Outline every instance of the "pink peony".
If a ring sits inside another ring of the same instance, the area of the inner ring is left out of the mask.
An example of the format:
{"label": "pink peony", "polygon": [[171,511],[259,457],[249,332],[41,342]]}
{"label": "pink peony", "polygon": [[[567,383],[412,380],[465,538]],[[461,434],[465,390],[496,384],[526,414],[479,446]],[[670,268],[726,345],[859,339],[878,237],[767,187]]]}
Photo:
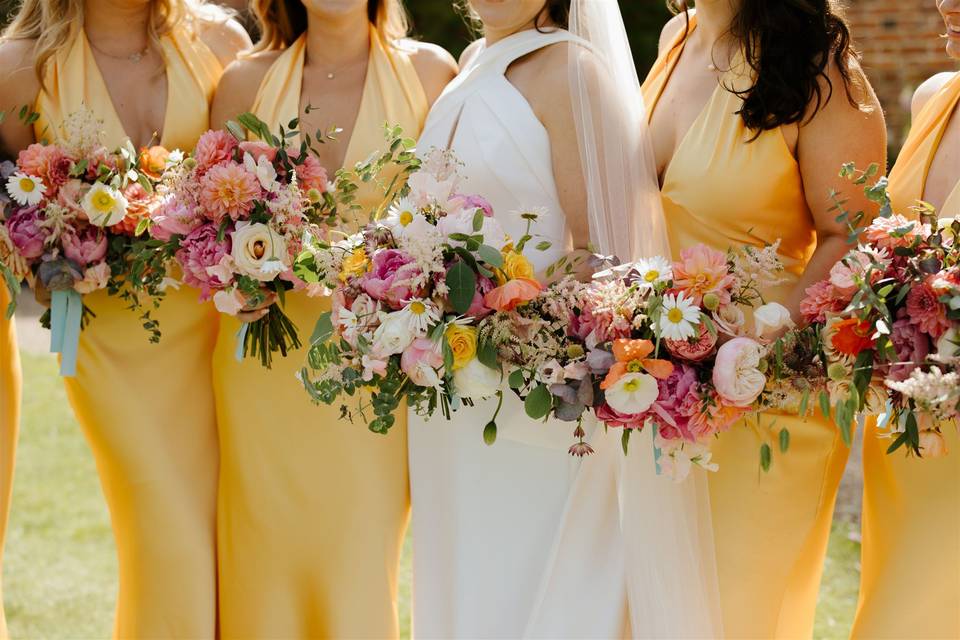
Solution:
{"label": "pink peony", "polygon": [[205,214],[209,219],[218,224],[227,216],[236,221],[245,217],[251,210],[256,199],[261,196],[261,190],[257,178],[241,165],[229,163],[212,167],[203,177],[201,183],[200,202]]}
{"label": "pink peony", "polygon": [[171,197],[150,213],[152,224],[150,230],[150,236],[163,241],[169,241],[173,235],[185,236],[202,224],[204,220],[185,206],[178,200]]}
{"label": "pink peony", "polygon": [[48,230],[41,226],[42,214],[38,207],[30,207],[18,210],[10,217],[6,223],[9,235],[19,254],[25,259],[32,260],[40,257],[44,251],[44,244],[49,235]]}
{"label": "pink peony", "polygon": [[929,336],[922,332],[918,326],[912,322],[905,310],[901,310],[899,319],[894,322],[891,329],[891,338],[897,357],[897,363],[891,366],[889,378],[895,381],[901,381],[907,379],[916,366],[924,364],[931,350],[931,341]]}
{"label": "pink peony", "polygon": [[846,302],[837,296],[834,288],[829,280],[822,280],[812,285],[805,290],[805,296],[800,304],[800,312],[805,323],[824,323],[828,313],[834,313],[842,311],[846,307]]}
{"label": "pink peony", "polygon": [[92,226],[87,226],[84,230],[78,231],[71,229],[66,230],[61,236],[61,241],[66,257],[83,267],[102,261],[106,254],[107,248],[107,235],[101,230]]}
{"label": "pink peony", "polygon": [[210,268],[215,268],[224,256],[229,255],[231,248],[229,241],[226,237],[223,241],[217,241],[217,227],[211,223],[199,227],[187,235],[183,240],[175,256],[183,271],[184,282],[201,290],[204,299],[208,297],[212,288],[222,288],[230,283],[210,273]]}
{"label": "pink peony", "polygon": [[675,340],[665,339],[664,343],[668,351],[673,355],[682,359],[694,362],[700,361],[706,358],[712,353],[717,341],[717,336],[709,331],[705,323],[701,323],[699,337],[695,340]]}
{"label": "pink peony", "polygon": [[659,380],[659,393],[657,401],[651,406],[650,413],[651,418],[658,424],[660,435],[664,438],[670,440],[682,438],[689,440],[695,439],[689,430],[687,425],[692,406],[696,403],[697,399],[698,380],[695,368],[685,364],[678,364],[667,378]]}
{"label": "pink peony", "polygon": [[236,138],[224,131],[218,130],[209,130],[199,138],[194,153],[194,158],[198,165],[198,171],[204,172],[216,165],[232,160],[234,151],[238,144]]}
{"label": "pink peony", "polygon": [[680,260],[673,264],[674,288],[683,292],[698,305],[702,304],[703,296],[709,293],[717,294],[720,304],[728,304],[731,299],[730,289],[735,279],[730,275],[725,254],[701,244],[682,250]]}
{"label": "pink peony", "polygon": [[304,191],[315,189],[322,193],[328,191],[328,179],[327,172],[316,157],[308,154],[303,163],[295,167],[298,182]]}
{"label": "pink peony", "polygon": [[69,173],[73,160],[65,154],[61,148],[55,145],[45,145],[36,143],[30,145],[18,154],[17,165],[24,172],[42,179],[47,188],[46,193],[48,197],[53,195],[59,187],[69,179]]}
{"label": "pink peony", "polygon": [[642,429],[647,418],[647,414],[627,415],[616,411],[605,402],[595,409],[595,414],[597,419],[612,428]]}
{"label": "pink peony", "polygon": [[388,249],[376,253],[373,258],[371,271],[364,275],[361,282],[361,286],[365,292],[373,298],[384,302],[394,309],[401,309],[410,298],[414,296],[416,292],[411,289],[411,280],[420,275],[420,269],[407,254],[395,249]]}
{"label": "pink peony", "polygon": [[[892,251],[895,247],[907,247],[911,246],[919,234],[929,235],[930,230],[928,225],[921,225],[916,221],[912,221],[901,215],[896,214],[889,217],[877,217],[864,232],[865,239],[875,246]],[[902,231],[894,236],[898,229],[903,230],[910,226],[910,231]]]}
{"label": "pink peony", "polygon": [[277,149],[262,141],[241,141],[239,147],[241,152],[250,154],[255,162],[261,157],[266,157],[268,162],[273,163],[277,153]]}
{"label": "pink peony", "polygon": [[934,338],[938,338],[950,327],[946,315],[946,307],[938,300],[939,295],[931,285],[931,280],[927,280],[913,286],[907,296],[906,303],[906,309],[912,323],[916,325],[923,331]]}

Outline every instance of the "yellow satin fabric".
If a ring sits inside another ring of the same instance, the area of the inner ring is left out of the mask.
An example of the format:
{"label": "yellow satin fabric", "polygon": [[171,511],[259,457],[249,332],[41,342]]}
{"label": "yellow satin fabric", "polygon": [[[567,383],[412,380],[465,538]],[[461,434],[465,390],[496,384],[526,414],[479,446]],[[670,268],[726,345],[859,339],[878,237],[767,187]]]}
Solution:
{"label": "yellow satin fabric", "polygon": [[[100,291],[83,299],[97,316],[81,333],[76,377],[65,379],[68,397],[92,449],[111,516],[119,560],[119,592],[114,633],[116,637],[213,638],[216,629],[215,520],[218,455],[211,368],[218,318],[211,304],[198,304],[198,292],[185,287],[169,291],[159,312],[154,312],[163,334],[160,344],[151,344],[140,320],[117,298]],[[54,138],[62,118],[85,105],[104,121],[105,145],[111,149],[127,139],[82,30],[53,58],[46,72],[46,87],[37,100],[36,138]],[[169,148],[190,149],[209,124],[209,104],[221,71],[219,61],[202,42],[178,30],[163,37],[169,98],[160,143]]]}
{"label": "yellow satin fabric", "polygon": [[[720,466],[719,473],[708,474],[725,635],[731,638],[809,638],[812,633],[818,591],[837,490],[849,452],[833,423],[819,415],[809,419],[769,413],[739,422],[714,443],[714,459]],[[802,273],[816,246],[814,222],[805,200],[800,172],[780,130],[765,131],[756,140],[737,114],[742,100],[719,86],[678,147],[665,173],[662,194],[673,256],[699,242],[720,250],[750,244],[758,247],[781,239],[780,255],[787,269],[787,282],[765,293],[768,301],[782,301]],[[647,108],[652,113],[682,49],[682,32],[656,63],[642,87]],[[759,452],[762,442],[774,443],[781,427],[792,433],[789,453],[776,456],[768,474],[759,469]],[[740,59],[724,81],[738,89],[750,80]]]}
{"label": "yellow satin fabric", "polygon": [[[16,445],[19,426],[20,400],[22,381],[14,321],[6,319],[6,310],[10,300],[6,286],[0,281],[0,568],[1,568],[12,489]],[[0,640],[8,637],[3,607],[2,583],[0,586]]]}
{"label": "yellow satin fabric", "polygon": [[[948,456],[934,459],[909,458],[903,449],[888,455],[886,451],[892,441],[871,417],[864,434],[864,485],[862,535],[862,572],[858,606],[852,633],[853,638],[960,638],[960,438],[954,423],[941,426],[949,449]],[[905,212],[923,197],[927,175],[950,119],[956,117],[960,96],[960,72],[931,99],[917,117],[890,177],[890,192],[896,211]],[[956,185],[940,217],[960,216],[960,167]]]}
{"label": "yellow satin fabric", "polygon": [[[305,347],[274,360],[272,370],[265,370],[253,356],[238,364],[235,358],[239,321],[224,316],[215,356],[214,374],[221,439],[221,474],[218,521],[221,632],[224,638],[392,638],[398,636],[397,577],[400,552],[409,512],[405,411],[398,414],[396,424],[386,437],[370,433],[362,422],[341,421],[338,406],[314,405],[294,377],[305,364]],[[418,137],[427,113],[427,101],[408,54],[383,44],[371,29],[371,51],[359,114],[344,162],[348,167],[384,147],[383,124],[400,124],[410,137]],[[252,111],[273,128],[299,115],[306,39],[301,37],[274,62],[261,84]],[[313,299],[299,293],[287,295],[285,310],[298,328],[302,342],[307,342],[318,317],[331,307],[327,298]]]}

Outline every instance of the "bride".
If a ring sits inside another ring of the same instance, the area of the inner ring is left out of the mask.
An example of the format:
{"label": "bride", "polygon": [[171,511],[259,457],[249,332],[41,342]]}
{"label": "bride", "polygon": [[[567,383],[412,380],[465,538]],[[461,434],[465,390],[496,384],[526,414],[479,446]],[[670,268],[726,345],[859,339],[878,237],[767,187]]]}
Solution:
{"label": "bride", "polygon": [[[585,425],[594,454],[582,460],[567,454],[573,424],[529,420],[520,401],[507,392],[498,419],[498,440],[489,448],[481,435],[495,408],[488,402],[456,412],[451,423],[410,415],[409,448],[414,556],[414,627],[417,637],[719,637],[707,502],[698,477],[678,486],[656,475],[650,438],[635,437],[626,460],[620,448],[620,434],[595,424]],[[450,83],[429,114],[418,149],[451,149],[462,163],[463,191],[485,195],[506,232],[516,240],[526,232],[522,211],[538,210],[532,233],[550,242],[550,249],[528,253],[540,273],[568,252],[593,248],[629,261],[644,255],[669,255],[637,78],[616,0],[470,0],[469,7],[486,35],[464,51],[459,76]]]}

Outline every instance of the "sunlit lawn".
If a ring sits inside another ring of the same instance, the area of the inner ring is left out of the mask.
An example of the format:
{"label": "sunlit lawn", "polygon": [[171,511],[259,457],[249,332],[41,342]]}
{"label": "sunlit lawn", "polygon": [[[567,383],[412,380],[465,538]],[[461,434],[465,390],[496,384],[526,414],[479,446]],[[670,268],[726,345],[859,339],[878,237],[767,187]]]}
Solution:
{"label": "sunlit lawn", "polygon": [[[90,454],[69,411],[53,358],[26,354],[23,361],[25,385],[24,408],[11,521],[4,567],[4,592],[9,625],[12,638],[108,638],[111,631],[115,585],[116,564],[108,518]],[[847,638],[854,606],[859,578],[859,544],[851,538],[851,524],[839,522],[834,529],[822,587],[815,634],[816,638]],[[403,637],[409,637],[410,575],[409,553],[404,554],[400,595]]]}

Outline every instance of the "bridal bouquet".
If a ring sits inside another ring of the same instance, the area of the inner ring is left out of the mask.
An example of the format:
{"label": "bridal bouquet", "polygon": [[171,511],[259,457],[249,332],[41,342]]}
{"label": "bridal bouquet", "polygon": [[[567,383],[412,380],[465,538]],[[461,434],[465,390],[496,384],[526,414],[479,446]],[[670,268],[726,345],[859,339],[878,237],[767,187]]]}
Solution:
{"label": "bridal bouquet", "polygon": [[[100,124],[89,111],[82,110],[69,115],[61,125],[62,133],[59,144],[33,144],[19,153],[16,164],[8,163],[1,170],[6,193],[0,201],[0,262],[7,284],[15,298],[20,282],[26,278],[38,291],[51,293],[50,309],[40,320],[51,329],[51,351],[61,353],[61,375],[74,376],[80,329],[94,315],[83,303],[82,296],[103,289],[128,301],[132,310],[141,308],[135,289],[158,295],[161,282],[143,287],[130,272],[130,258],[146,219],[159,202],[154,189],[161,174],[180,163],[183,155],[155,145],[137,152],[130,143],[112,152],[102,145]],[[157,326],[147,310],[140,315],[144,325],[156,341]],[[21,112],[28,124],[35,116]]]}
{"label": "bridal bouquet", "polygon": [[[312,337],[307,366],[301,371],[301,380],[315,401],[331,404],[343,396],[355,396],[362,388],[371,391],[369,403],[361,399],[358,413],[374,432],[384,433],[393,425],[393,414],[403,399],[429,416],[439,407],[448,419],[452,407],[500,393],[502,372],[495,344],[481,332],[482,319],[494,312],[511,310],[537,297],[542,288],[524,251],[533,238],[530,232],[512,242],[498,223],[488,202],[479,196],[458,193],[457,160],[448,152],[436,152],[427,157],[381,220],[374,220],[360,232],[341,239],[314,243],[298,265],[302,279],[323,284],[333,291],[333,310],[321,318]],[[522,213],[530,228],[537,218],[537,212]],[[549,247],[544,240],[537,245],[541,251]],[[352,416],[352,410],[344,405],[344,413]]]}
{"label": "bridal bouquet", "polygon": [[835,392],[834,417],[848,441],[853,420],[860,411],[881,414],[880,425],[889,427],[895,436],[888,452],[906,446],[912,454],[934,457],[946,453],[940,425],[960,418],[960,254],[957,247],[960,220],[937,221],[936,211],[921,202],[913,220],[893,212],[882,181],[866,191],[871,198],[881,204],[881,214],[860,233],[860,244],[831,269],[829,277],[807,289],[802,311],[806,320],[821,330],[822,348],[828,359],[830,383]]}

